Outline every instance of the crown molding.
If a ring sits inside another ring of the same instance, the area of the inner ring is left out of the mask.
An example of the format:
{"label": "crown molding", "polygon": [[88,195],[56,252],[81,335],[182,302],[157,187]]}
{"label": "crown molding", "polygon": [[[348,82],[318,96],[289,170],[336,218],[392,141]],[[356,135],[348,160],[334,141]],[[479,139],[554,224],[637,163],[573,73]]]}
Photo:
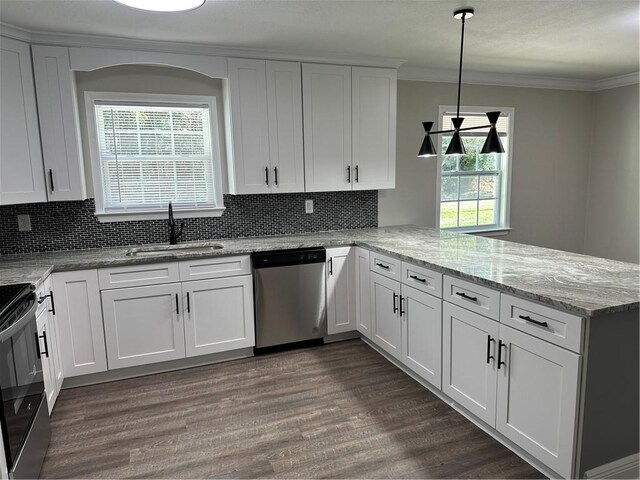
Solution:
{"label": "crown molding", "polygon": [[0,22],[0,33],[5,36],[35,44],[51,45],[71,47],[83,47],[146,51],[169,53],[214,56],[292,61],[346,65],[381,67],[396,69],[407,61],[403,59],[386,57],[347,55],[338,53],[308,54],[289,51],[231,47],[224,47],[208,44],[143,40],[119,37],[77,34],[65,34],[30,31]]}
{"label": "crown molding", "polygon": [[640,72],[636,72],[628,74],[599,80],[594,82],[594,86],[593,90],[598,91],[632,85],[640,83]]}

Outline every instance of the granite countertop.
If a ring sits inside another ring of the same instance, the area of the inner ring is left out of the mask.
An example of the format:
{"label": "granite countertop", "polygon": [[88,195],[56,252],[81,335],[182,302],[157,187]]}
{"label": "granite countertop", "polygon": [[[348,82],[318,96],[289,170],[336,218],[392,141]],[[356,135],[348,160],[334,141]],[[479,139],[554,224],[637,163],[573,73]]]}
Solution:
{"label": "granite countertop", "polygon": [[509,293],[534,300],[583,316],[594,316],[640,308],[640,269],[639,265],[483,237],[414,226],[399,226],[369,229],[314,233],[301,235],[217,240],[185,243],[180,246],[205,246],[219,243],[223,248],[206,252],[170,250],[160,255],[140,257],[126,255],[132,247],[11,255],[0,257],[0,285],[27,282],[39,285],[51,271],[65,271],[83,269],[242,254],[264,251],[321,246],[325,247],[355,245],[396,257],[448,274],[452,274]]}

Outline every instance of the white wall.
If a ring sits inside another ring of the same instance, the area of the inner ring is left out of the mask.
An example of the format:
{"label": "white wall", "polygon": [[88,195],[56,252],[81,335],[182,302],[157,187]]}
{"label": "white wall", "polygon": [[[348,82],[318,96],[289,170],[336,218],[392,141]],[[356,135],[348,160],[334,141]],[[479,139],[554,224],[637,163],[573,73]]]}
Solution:
{"label": "white wall", "polygon": [[220,144],[223,184],[223,191],[226,191],[227,178],[226,161],[222,83],[222,79],[214,79],[195,72],[173,67],[128,65],[105,68],[89,72],[76,72],[76,84],[78,100],[79,115],[87,191],[89,198],[94,196],[91,159],[89,151],[84,95],[84,91],[121,92],[210,96],[216,97],[218,112],[218,136]]}
{"label": "white wall", "polygon": [[[512,231],[502,239],[576,252],[583,251],[585,225],[592,110],[592,92],[489,86],[463,85],[461,104],[471,106],[515,107],[512,170],[511,220]],[[379,225],[414,224],[435,227],[437,170],[435,158],[418,159],[416,155],[423,138],[422,121],[437,121],[439,105],[455,104],[457,86],[453,84],[428,82],[398,81],[397,153],[396,189],[379,191]]]}
{"label": "white wall", "polygon": [[593,93],[593,116],[591,141],[592,149],[590,159],[588,197],[586,212],[584,250],[586,254],[639,263],[639,232],[640,228],[639,195],[640,170],[639,133],[639,85],[632,85]]}

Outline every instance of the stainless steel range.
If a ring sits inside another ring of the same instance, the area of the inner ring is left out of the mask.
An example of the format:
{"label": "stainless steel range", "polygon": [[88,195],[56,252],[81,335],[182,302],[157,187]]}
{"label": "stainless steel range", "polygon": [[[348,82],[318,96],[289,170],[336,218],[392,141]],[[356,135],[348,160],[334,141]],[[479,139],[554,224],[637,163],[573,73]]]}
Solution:
{"label": "stainless steel range", "polygon": [[6,458],[10,478],[38,478],[49,443],[50,431],[48,412],[45,396],[41,357],[49,354],[45,337],[38,334],[36,322],[37,301],[33,286],[26,284],[0,286],[0,399],[2,406],[0,413],[0,421]]}

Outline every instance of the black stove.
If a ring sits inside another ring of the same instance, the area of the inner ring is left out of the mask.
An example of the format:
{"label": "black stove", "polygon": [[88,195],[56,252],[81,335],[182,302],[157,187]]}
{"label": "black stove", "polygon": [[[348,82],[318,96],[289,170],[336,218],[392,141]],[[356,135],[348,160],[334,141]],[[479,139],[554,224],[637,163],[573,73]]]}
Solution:
{"label": "black stove", "polygon": [[27,289],[33,289],[33,285],[25,283],[20,284],[6,285],[0,285],[0,318],[4,310],[8,307]]}

